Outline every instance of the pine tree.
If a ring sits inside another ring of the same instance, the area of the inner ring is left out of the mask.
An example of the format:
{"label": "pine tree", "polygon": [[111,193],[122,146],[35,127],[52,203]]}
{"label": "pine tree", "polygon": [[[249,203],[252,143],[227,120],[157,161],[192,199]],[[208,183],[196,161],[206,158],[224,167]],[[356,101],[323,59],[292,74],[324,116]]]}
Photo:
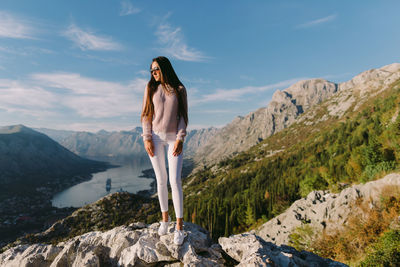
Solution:
{"label": "pine tree", "polygon": [[246,224],[249,225],[253,224],[255,222],[254,213],[253,209],[250,204],[250,202],[249,200],[247,204],[246,215],[245,213],[246,219]]}

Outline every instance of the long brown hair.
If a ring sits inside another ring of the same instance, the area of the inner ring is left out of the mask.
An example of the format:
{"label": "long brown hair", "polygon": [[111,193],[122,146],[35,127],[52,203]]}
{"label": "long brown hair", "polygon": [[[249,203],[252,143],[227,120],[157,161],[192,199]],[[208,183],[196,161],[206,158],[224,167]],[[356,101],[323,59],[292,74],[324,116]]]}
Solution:
{"label": "long brown hair", "polygon": [[[161,56],[153,58],[152,62],[157,62],[159,66],[161,75],[161,82],[157,82],[154,78],[152,74],[150,80],[147,85],[146,90],[148,90],[144,108],[141,115],[141,120],[142,122],[145,118],[151,121],[153,117],[154,113],[154,108],[153,104],[152,97],[160,83],[164,85],[168,84],[173,88],[174,92],[177,97],[178,101],[178,116],[183,117],[187,126],[188,123],[188,117],[187,112],[184,106],[184,102],[182,92],[178,88],[183,85],[177,76],[168,58]],[[151,68],[151,63],[150,68]]]}

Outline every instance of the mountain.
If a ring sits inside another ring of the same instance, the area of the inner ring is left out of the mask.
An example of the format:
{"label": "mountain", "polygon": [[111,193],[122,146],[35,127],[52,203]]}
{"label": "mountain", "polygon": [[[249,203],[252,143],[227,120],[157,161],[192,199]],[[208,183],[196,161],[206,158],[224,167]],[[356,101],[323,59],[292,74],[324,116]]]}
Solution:
{"label": "mountain", "polygon": [[40,132],[48,136],[58,143],[60,143],[61,140],[75,133],[75,131],[63,130],[57,130],[46,128],[31,128],[34,130],[38,132]]}
{"label": "mountain", "polygon": [[135,129],[128,131],[114,131],[110,132],[102,130],[95,133],[79,131],[79,132],[68,131],[69,134],[63,135],[67,131],[45,130],[49,133],[51,137],[58,141],[61,145],[80,156],[92,159],[108,160],[110,158],[118,157],[122,158],[129,157],[141,157],[146,156],[141,135],[142,132],[140,127],[136,127]]}
{"label": "mountain", "polygon": [[65,148],[47,136],[22,125],[0,127],[0,246],[12,241],[19,236],[27,233],[40,231],[47,224],[71,212],[70,208],[60,209],[52,207],[51,200],[56,193],[74,185],[90,179],[92,173],[103,171],[109,167],[108,163],[81,158]]}
{"label": "mountain", "polygon": [[98,169],[102,169],[106,166],[103,162],[98,162],[82,158],[76,155],[45,135],[22,125],[0,127],[0,167],[1,171],[0,176],[0,182],[2,185],[20,182],[31,184],[40,185],[41,183],[46,182],[57,176],[69,176]]}
{"label": "mountain", "polygon": [[273,94],[272,99],[267,106],[250,113],[244,117],[240,116],[214,134],[213,138],[208,142],[197,150],[194,157],[196,163],[205,164],[214,163],[235,153],[244,151],[268,137],[282,130],[292,124],[298,116],[337,92],[338,88],[338,84],[321,79],[311,79],[297,82],[288,88],[282,91],[278,90]]}
{"label": "mountain", "polygon": [[[267,106],[250,113],[244,117],[240,116],[236,118],[230,123],[217,131],[210,140],[198,149],[193,157],[194,162],[199,166],[212,164],[229,157],[235,154],[246,150],[270,136],[286,128],[296,121],[299,116],[313,107],[321,103],[333,95],[340,94],[340,98],[335,99],[339,102],[330,106],[329,115],[342,115],[345,109],[350,107],[352,103],[357,100],[360,104],[369,97],[363,94],[379,87],[382,90],[399,77],[400,71],[400,63],[394,63],[378,69],[372,69],[364,72],[358,75],[349,81],[338,84],[321,79],[315,79],[299,81],[288,88],[281,91],[277,90],[273,95],[272,99]],[[358,95],[352,97],[353,93]]]}
{"label": "mountain", "polygon": [[184,218],[200,225],[210,231],[211,237],[229,236],[257,227],[282,213],[297,200],[306,196],[314,190],[329,190],[333,192],[341,189],[343,184],[355,184],[375,180],[386,174],[400,169],[400,115],[400,64],[396,63],[381,68],[364,72],[345,83],[339,85],[339,90],[320,104],[315,105],[302,114],[288,127],[263,140],[247,150],[196,171],[183,180],[184,196]]}
{"label": "mountain", "polygon": [[214,127],[210,127],[208,128],[196,129],[188,131],[187,135],[185,138],[185,144],[184,157],[189,158],[194,155],[199,148],[203,147],[206,143],[210,141],[218,131],[219,129]]}
{"label": "mountain", "polygon": [[[128,131],[114,131],[110,132],[103,130],[96,132],[98,133],[55,130],[43,128],[38,128],[37,130],[48,135],[63,146],[78,155],[86,158],[106,160],[113,158],[146,157],[148,156],[144,148],[142,136],[142,127],[137,127]],[[185,149],[184,154],[185,158],[191,157],[198,149],[200,147],[210,139],[218,130],[217,128],[211,127],[209,128],[189,130],[185,139]]]}

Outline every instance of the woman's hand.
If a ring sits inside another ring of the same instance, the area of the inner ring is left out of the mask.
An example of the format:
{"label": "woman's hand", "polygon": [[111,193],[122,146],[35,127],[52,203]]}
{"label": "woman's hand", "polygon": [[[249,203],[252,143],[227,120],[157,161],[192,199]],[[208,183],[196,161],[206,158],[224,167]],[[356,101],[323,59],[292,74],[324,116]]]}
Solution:
{"label": "woman's hand", "polygon": [[145,149],[147,152],[149,156],[153,157],[154,155],[154,146],[152,140],[145,140],[144,143]]}
{"label": "woman's hand", "polygon": [[181,154],[183,149],[183,141],[178,139],[178,141],[177,139],[174,145],[173,154],[173,156],[177,156]]}

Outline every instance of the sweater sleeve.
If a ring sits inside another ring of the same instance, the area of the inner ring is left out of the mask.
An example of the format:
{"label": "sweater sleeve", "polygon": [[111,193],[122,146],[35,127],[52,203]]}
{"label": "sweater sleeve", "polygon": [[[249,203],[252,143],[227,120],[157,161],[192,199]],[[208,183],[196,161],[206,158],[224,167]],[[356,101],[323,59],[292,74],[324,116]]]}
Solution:
{"label": "sweater sleeve", "polygon": [[[147,117],[143,117],[142,121],[142,125],[143,133],[141,136],[142,136],[144,141],[147,140],[151,140],[152,138],[152,132],[151,134],[152,128],[152,119]],[[148,86],[146,86],[144,94],[142,110],[142,114],[143,113],[145,106],[148,93],[149,89]]]}
{"label": "sweater sleeve", "polygon": [[[178,124],[177,133],[177,139],[184,141],[184,137],[186,136],[186,130],[187,126],[183,117],[184,116],[180,116]],[[182,87],[181,92],[182,93],[184,109],[185,109],[187,114],[188,114],[188,108],[187,97],[187,93],[185,87]]]}

